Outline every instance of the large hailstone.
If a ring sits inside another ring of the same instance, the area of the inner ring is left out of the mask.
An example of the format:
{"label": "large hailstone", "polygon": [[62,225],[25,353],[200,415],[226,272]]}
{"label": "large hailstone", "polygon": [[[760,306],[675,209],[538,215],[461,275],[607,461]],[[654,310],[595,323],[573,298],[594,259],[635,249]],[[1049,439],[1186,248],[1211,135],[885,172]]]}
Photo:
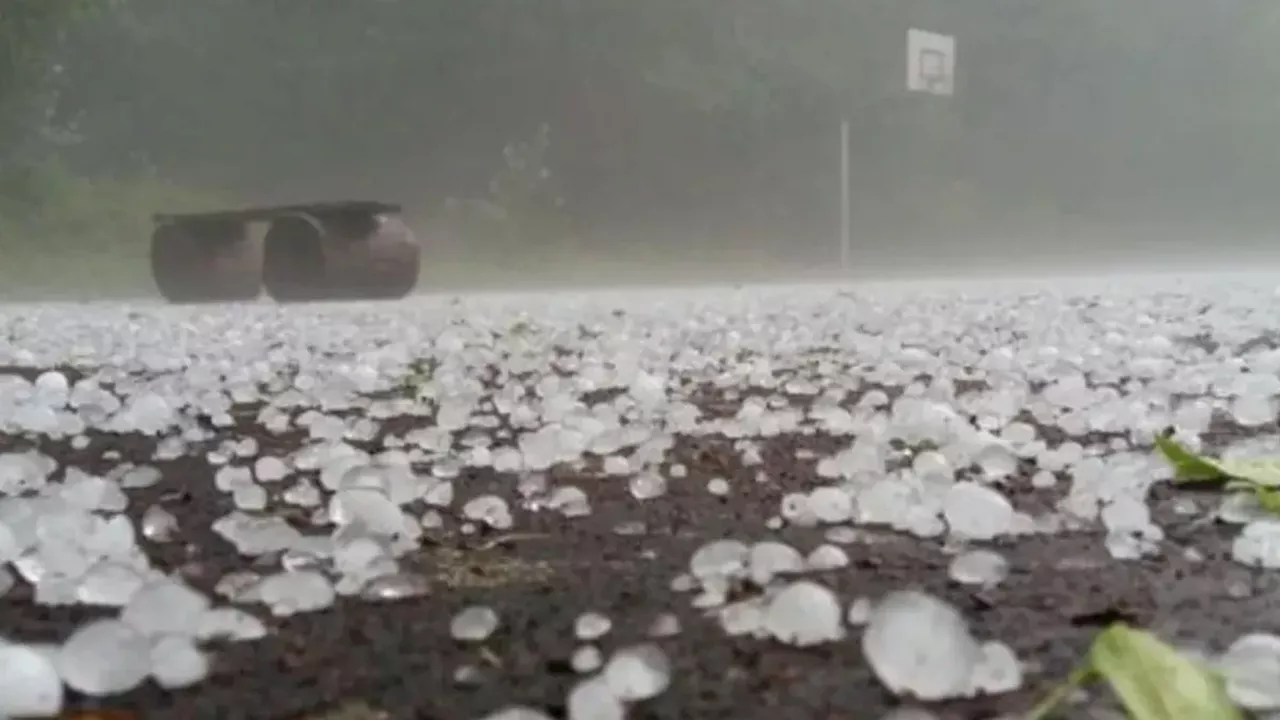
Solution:
{"label": "large hailstone", "polygon": [[897,591],[889,594],[876,604],[862,638],[862,651],[875,675],[886,688],[898,695],[912,695],[924,701],[935,701],[966,696],[971,693],[972,677],[982,658],[981,646],[971,634],[966,621],[957,609],[940,599],[920,591]]}

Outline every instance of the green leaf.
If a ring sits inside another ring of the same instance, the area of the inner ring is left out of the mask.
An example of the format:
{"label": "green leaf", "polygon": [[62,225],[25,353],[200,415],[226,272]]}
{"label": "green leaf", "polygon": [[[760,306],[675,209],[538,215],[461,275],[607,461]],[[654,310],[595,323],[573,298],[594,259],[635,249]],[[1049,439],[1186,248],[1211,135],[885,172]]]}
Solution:
{"label": "green leaf", "polygon": [[1156,438],[1156,445],[1175,469],[1175,482],[1224,481],[1226,491],[1244,491],[1253,492],[1264,509],[1274,514],[1280,514],[1280,458],[1253,458],[1216,460],[1192,453],[1165,434]]}
{"label": "green leaf", "polygon": [[1189,451],[1167,435],[1156,436],[1155,443],[1174,468],[1176,482],[1199,482],[1229,479],[1229,475],[1219,463]]}
{"label": "green leaf", "polygon": [[1265,510],[1270,513],[1280,515],[1280,491],[1272,488],[1256,487],[1255,492],[1259,505]]}
{"label": "green leaf", "polygon": [[1089,661],[1094,671],[1108,682],[1132,720],[1244,720],[1244,715],[1229,698],[1221,677],[1205,667],[1185,657],[1150,633],[1118,624],[1104,630],[1095,640],[1090,650]]}
{"label": "green leaf", "polygon": [[1216,463],[1223,473],[1231,477],[1240,479],[1265,488],[1280,488],[1280,458],[1248,458],[1235,460],[1224,459]]}

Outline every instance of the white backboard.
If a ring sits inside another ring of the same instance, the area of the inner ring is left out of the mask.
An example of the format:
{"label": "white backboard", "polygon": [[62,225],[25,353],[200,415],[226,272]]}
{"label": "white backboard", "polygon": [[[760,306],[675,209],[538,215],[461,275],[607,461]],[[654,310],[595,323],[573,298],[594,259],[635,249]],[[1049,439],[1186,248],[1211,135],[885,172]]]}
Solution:
{"label": "white backboard", "polygon": [[956,42],[954,37],[911,28],[907,32],[907,90],[915,92],[921,92],[943,96],[951,96],[955,92]]}

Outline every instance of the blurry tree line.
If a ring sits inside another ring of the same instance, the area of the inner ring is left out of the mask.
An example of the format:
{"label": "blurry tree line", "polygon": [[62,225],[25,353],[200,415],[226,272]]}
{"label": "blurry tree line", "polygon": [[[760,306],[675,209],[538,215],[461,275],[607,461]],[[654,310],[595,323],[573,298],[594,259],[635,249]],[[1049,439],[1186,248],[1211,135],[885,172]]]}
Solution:
{"label": "blurry tree line", "polygon": [[[851,122],[855,229],[862,235],[887,238],[1013,234],[1048,225],[1232,223],[1241,228],[1274,227],[1273,189],[1280,180],[1280,6],[1261,0],[1070,0],[330,0],[0,0],[0,218],[59,207],[69,186],[82,206],[92,205],[90,186],[163,184],[185,190],[155,194],[131,190],[131,202],[195,201],[194,188],[246,203],[366,195],[402,201],[426,218],[480,213],[518,242],[550,242],[550,234],[587,236],[592,243],[686,243],[691,233],[758,243],[785,237],[787,252],[824,253],[837,226],[838,123]],[[905,33],[910,26],[958,37],[957,95],[942,99],[905,93]],[[111,202],[115,212],[147,213],[154,209]]]}

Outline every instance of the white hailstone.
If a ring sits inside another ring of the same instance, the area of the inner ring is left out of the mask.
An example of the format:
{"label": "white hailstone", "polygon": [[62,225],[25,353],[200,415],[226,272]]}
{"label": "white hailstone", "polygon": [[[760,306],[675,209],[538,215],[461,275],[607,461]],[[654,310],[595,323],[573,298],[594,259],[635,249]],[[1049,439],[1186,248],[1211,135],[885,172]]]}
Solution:
{"label": "white hailstone", "polygon": [[847,522],[851,519],[854,513],[854,504],[852,496],[842,488],[828,486],[814,489],[809,495],[805,509],[824,524],[837,524]]}
{"label": "white hailstone", "polygon": [[269,606],[274,616],[281,617],[327,609],[332,606],[336,599],[336,591],[328,579],[319,572],[311,570],[288,570],[262,578],[254,591],[260,601]]}
{"label": "white hailstone", "polygon": [[73,689],[86,695],[101,697],[125,693],[140,685],[148,676],[152,669],[151,646],[147,638],[129,625],[119,620],[104,619],[93,621],[80,627],[68,637],[56,654],[55,663],[63,682]]}
{"label": "white hailstone", "polygon": [[847,553],[841,548],[832,544],[823,544],[814,548],[806,558],[805,563],[808,569],[820,571],[838,569],[846,567],[850,564],[850,559]]}
{"label": "white hailstone", "polygon": [[268,483],[277,482],[285,478],[289,472],[289,468],[286,462],[276,457],[264,456],[259,458],[255,461],[253,471],[255,476],[258,481]]}
{"label": "white hailstone", "polygon": [[584,645],[575,649],[570,659],[570,664],[574,671],[583,674],[596,671],[603,665],[603,656],[598,647],[591,645]]}
{"label": "white hailstone", "polygon": [[988,642],[981,645],[982,656],[974,670],[971,679],[974,691],[981,694],[1001,694],[1018,690],[1023,684],[1022,665],[1011,648],[1001,642]]}
{"label": "white hailstone", "polygon": [[960,482],[952,486],[947,492],[944,499],[943,514],[953,535],[969,540],[990,540],[1010,532],[1014,522],[1014,510],[1008,499],[994,488],[973,482]]}
{"label": "white hailstone", "polygon": [[601,674],[579,682],[572,687],[566,700],[566,711],[568,720],[625,720],[627,708]]}
{"label": "white hailstone", "polygon": [[500,622],[498,614],[493,609],[486,606],[470,606],[458,612],[450,622],[450,635],[457,640],[467,642],[482,642],[490,637],[497,629]]}
{"label": "white hailstone", "polygon": [[61,714],[64,700],[64,686],[54,662],[54,653],[43,648],[0,641],[0,717],[53,717]]}
{"label": "white hailstone", "polygon": [[260,639],[266,636],[268,631],[264,623],[252,614],[234,607],[218,607],[209,609],[201,618],[195,632],[195,637],[200,640],[225,640],[240,641]]}
{"label": "white hailstone", "polygon": [[690,559],[690,573],[696,578],[702,580],[719,576],[735,576],[747,570],[751,548],[740,541],[724,539],[709,542],[698,549]]}
{"label": "white hailstone", "polygon": [[771,582],[775,576],[802,572],[805,568],[805,560],[798,550],[784,543],[773,541],[761,541],[751,546],[748,558],[748,573],[754,583],[763,586]]}
{"label": "white hailstone", "polygon": [[801,527],[809,527],[817,525],[820,521],[812,506],[811,499],[808,494],[800,492],[793,492],[783,496],[780,503],[780,515],[788,523]]}
{"label": "white hailstone", "polygon": [[161,635],[166,634],[181,635],[194,633],[201,618],[210,607],[211,600],[199,592],[173,579],[163,578],[143,586],[131,597],[121,613],[120,619],[145,635]]}
{"label": "white hailstone", "polygon": [[141,534],[148,540],[158,543],[166,543],[175,539],[179,530],[178,520],[174,515],[164,508],[158,505],[152,505],[145,510],[141,522]]}
{"label": "white hailstone", "polygon": [[1246,709],[1257,712],[1280,711],[1280,683],[1276,683],[1280,675],[1280,637],[1266,633],[1250,633],[1239,638],[1215,661],[1214,666],[1223,676],[1228,694],[1234,702]]}
{"label": "white hailstone", "polygon": [[959,584],[991,587],[1003,582],[1009,572],[1009,563],[1001,554],[990,550],[979,549],[964,552],[954,557],[949,566],[948,573],[951,580]]}
{"label": "white hailstone", "polygon": [[769,600],[763,618],[764,630],[781,642],[802,647],[837,641],[844,637],[843,610],[840,602],[834,592],[819,584],[808,581],[797,581],[788,585]]}
{"label": "white hailstone", "polygon": [[496,529],[503,530],[510,529],[514,523],[509,506],[505,500],[495,495],[483,495],[472,499],[463,505],[462,514],[466,519],[482,523]]}
{"label": "white hailstone", "polygon": [[870,619],[874,605],[870,598],[866,597],[860,597],[851,602],[846,614],[846,621],[850,626],[857,627],[864,626]]}
{"label": "white hailstone", "polygon": [[1252,521],[1245,525],[1233,542],[1231,551],[1233,559],[1242,564],[1270,569],[1280,568],[1280,520],[1272,519]]}
{"label": "white hailstone", "polygon": [[664,495],[667,490],[667,482],[662,476],[655,472],[648,472],[633,476],[628,482],[630,493],[638,500],[650,500]]}
{"label": "white hailstone", "polygon": [[910,590],[892,592],[876,603],[863,634],[862,645],[863,653],[876,676],[885,687],[896,694],[914,696],[926,702],[962,697],[969,693],[972,677],[982,658],[981,646],[971,635],[967,622],[956,608],[932,595]]}
{"label": "white hailstone", "polygon": [[165,689],[178,689],[192,686],[205,679],[210,670],[210,661],[206,654],[188,637],[170,635],[157,639],[151,649],[151,675],[158,685]]}
{"label": "white hailstone", "polygon": [[609,659],[601,673],[604,682],[615,697],[625,702],[638,702],[656,697],[667,689],[671,681],[672,667],[670,660],[663,650],[655,644],[647,643],[621,648]]}
{"label": "white hailstone", "polygon": [[574,632],[577,639],[581,641],[592,641],[601,638],[612,629],[612,621],[606,616],[597,612],[587,612],[578,616],[574,624]]}

